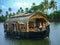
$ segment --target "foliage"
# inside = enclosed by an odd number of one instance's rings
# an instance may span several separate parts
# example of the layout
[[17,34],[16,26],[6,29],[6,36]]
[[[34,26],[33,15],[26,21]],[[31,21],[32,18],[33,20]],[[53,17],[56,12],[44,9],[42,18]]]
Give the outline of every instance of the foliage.
[[25,12],[28,13],[29,11],[29,9],[27,8],[25,8]]
[[[57,6],[55,0],[50,0],[50,2],[47,0],[45,0],[42,2],[38,5],[37,5],[34,3],[32,3],[32,5],[30,9],[27,7],[25,9],[25,13],[32,13],[38,11],[43,12],[45,15],[49,20],[50,21],[60,21],[59,18],[60,20],[60,9],[58,12],[57,10]],[[13,10],[10,8],[9,7],[7,12],[6,10],[6,14],[7,15],[3,16],[4,15],[0,16],[0,22],[1,22],[5,21],[8,17],[13,16],[15,15],[14,11],[13,14],[11,11]],[[16,14],[23,13],[24,13],[24,11],[22,7],[20,7],[16,13]],[[48,13],[48,9],[51,9],[52,8],[54,12],[50,14],[46,14]],[[2,9],[0,9],[0,15],[2,13]],[[56,10],[57,11],[54,10],[55,8]]]
[[1,8],[0,11],[0,15],[2,11],[2,10]]
[[32,10],[32,12],[35,12],[39,9],[38,6],[34,6],[29,10]]
[[0,22],[3,22],[7,19],[6,16],[2,16],[4,15],[0,16]]
[[52,13],[51,13],[49,17],[50,17],[52,21],[56,21],[60,22],[60,9],[59,11],[55,11]]
[[49,9],[50,8],[54,9],[52,10],[57,9],[57,5],[55,4],[58,3],[53,0],[51,0],[50,3]]
[[7,10],[12,11],[12,9],[10,8]]

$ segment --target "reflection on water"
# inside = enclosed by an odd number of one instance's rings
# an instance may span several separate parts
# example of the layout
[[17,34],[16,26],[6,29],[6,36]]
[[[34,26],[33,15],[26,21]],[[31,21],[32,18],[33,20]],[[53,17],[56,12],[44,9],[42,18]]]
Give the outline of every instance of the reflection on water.
[[[22,40],[22,39],[18,40],[17,39],[5,39],[10,42],[9,43],[10,45],[49,45],[50,44],[49,39],[43,39],[43,40]],[[12,42],[12,43],[11,42]],[[10,43],[11,43],[11,44]]]
[[60,23],[51,23],[50,26],[50,36],[51,37],[40,40],[36,40],[38,39],[35,40],[29,39],[25,40],[27,39],[22,40],[24,39],[14,39],[6,37],[5,38],[4,32],[3,23],[0,23],[0,45],[60,45]]

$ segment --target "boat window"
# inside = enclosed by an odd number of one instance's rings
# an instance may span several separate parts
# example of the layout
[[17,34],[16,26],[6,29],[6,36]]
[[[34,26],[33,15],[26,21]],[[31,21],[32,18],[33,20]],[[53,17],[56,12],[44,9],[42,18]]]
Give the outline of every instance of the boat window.
[[25,31],[26,31],[26,25],[24,24],[18,24],[18,31],[22,31],[20,32]]
[[9,30],[12,31],[14,30],[14,24],[9,24]]
[[29,22],[29,28],[34,28],[34,22]]

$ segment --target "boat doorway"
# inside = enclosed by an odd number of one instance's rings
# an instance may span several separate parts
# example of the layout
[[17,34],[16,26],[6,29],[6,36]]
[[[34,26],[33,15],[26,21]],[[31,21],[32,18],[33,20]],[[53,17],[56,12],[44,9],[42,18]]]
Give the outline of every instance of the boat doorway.
[[37,25],[38,29],[41,24],[43,27],[43,23],[46,22],[43,18],[42,18],[38,19],[34,19],[37,21],[35,21],[36,23],[36,27]]
[[41,17],[40,19],[36,18],[37,19],[31,19],[33,20],[29,22],[29,31],[35,31],[33,32],[37,31],[42,30],[43,26],[43,23],[47,22],[43,19]]

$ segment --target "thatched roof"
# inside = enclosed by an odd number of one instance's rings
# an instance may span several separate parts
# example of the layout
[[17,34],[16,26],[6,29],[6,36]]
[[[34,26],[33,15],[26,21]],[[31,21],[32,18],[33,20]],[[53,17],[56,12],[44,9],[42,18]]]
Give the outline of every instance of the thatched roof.
[[13,16],[6,20],[7,23],[11,23],[20,22],[26,23],[29,19],[30,18],[33,16],[39,15],[45,17],[47,21],[47,18],[40,12],[34,12],[36,13],[31,13],[25,14],[21,14]]

